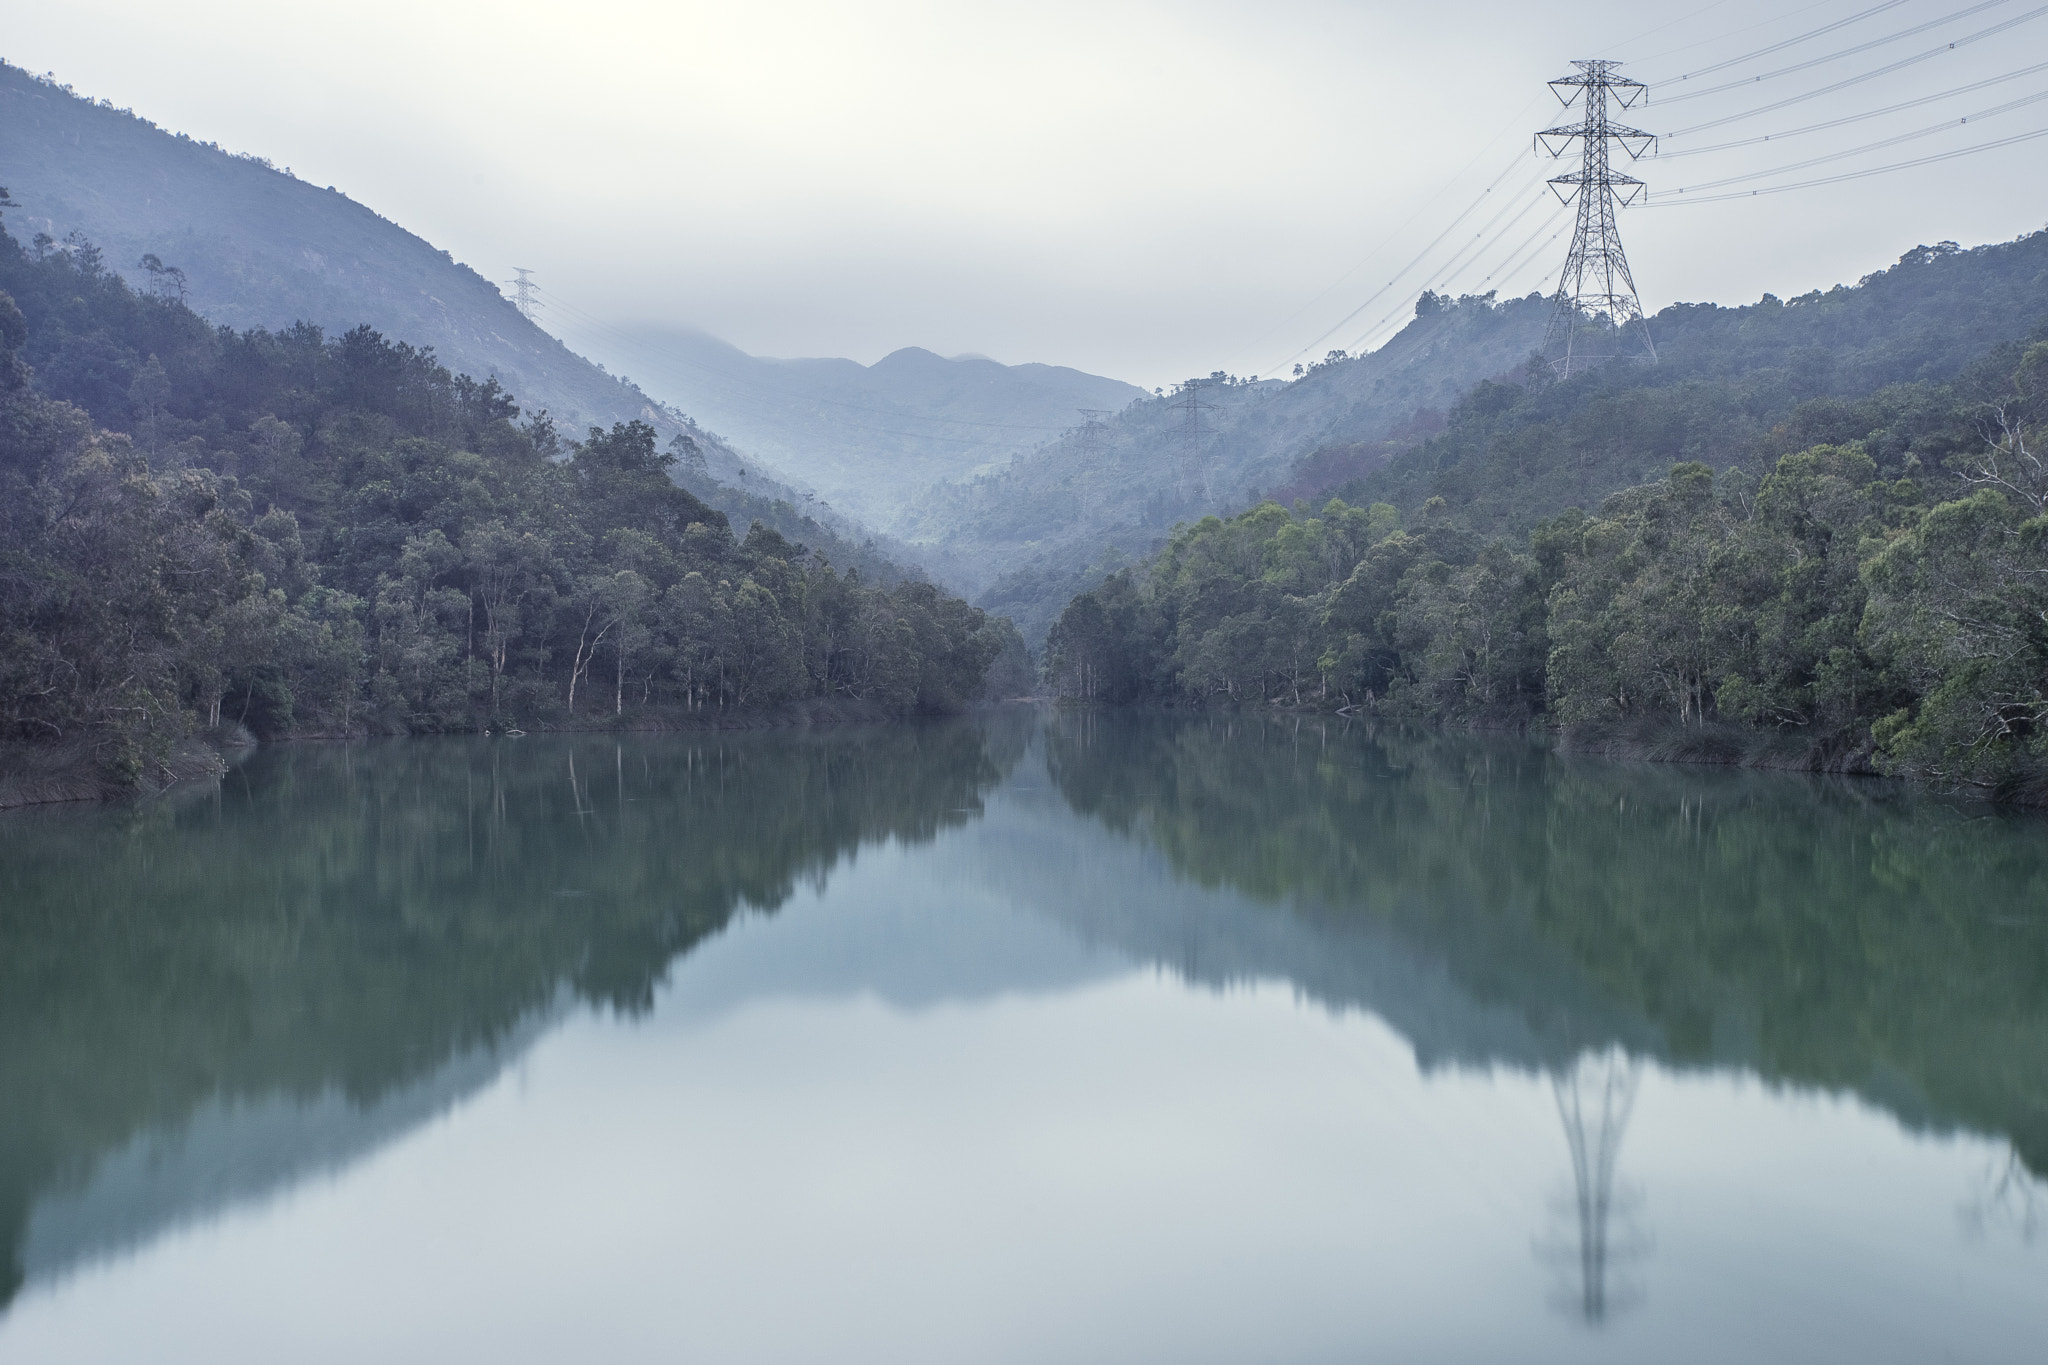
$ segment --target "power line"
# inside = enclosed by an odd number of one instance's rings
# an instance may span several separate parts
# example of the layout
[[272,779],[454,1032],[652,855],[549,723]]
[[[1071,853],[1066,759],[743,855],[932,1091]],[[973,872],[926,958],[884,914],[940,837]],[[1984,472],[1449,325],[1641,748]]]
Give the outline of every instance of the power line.
[[[1258,345],[1339,287],[1354,274],[1379,257],[1414,221],[1464,177],[1494,143],[1518,126],[1540,96],[1518,111],[1513,120],[1499,131],[1461,168],[1387,236],[1334,281],[1247,344],[1247,348]],[[1274,373],[1284,372],[1286,366],[1343,326],[1341,321],[1318,339],[1302,347],[1271,368]],[[1509,161],[1508,171],[1521,160],[1518,154]]]
[[1907,0],[1887,0],[1874,7],[1796,36],[1674,77],[1651,83],[1659,86],[1677,84],[1752,61],[1848,26],[1904,4]]
[[1272,373],[1283,372],[1288,364],[1308,353],[1341,330],[1392,288],[1435,250],[1458,226],[1484,203],[1492,193],[1515,169],[1523,164],[1519,152],[1494,181],[1446,226],[1444,230],[1383,285],[1330,328],[1271,368]]
[[[1386,336],[1388,325],[1408,314],[1411,306],[1405,297],[1402,302],[1374,322],[1350,345],[1349,350],[1362,354],[1370,350],[1373,342]],[[1479,283],[1483,284],[1499,275],[1503,286],[1514,276],[1508,271],[1508,262],[1513,262],[1513,269],[1517,270],[1527,264],[1526,260],[1516,261],[1515,257],[1556,220],[1557,214],[1563,210],[1560,205],[1504,262]],[[1460,267],[1447,265],[1426,281],[1425,290],[1435,290],[1447,285]],[[1495,234],[1494,242],[1506,235],[1509,224]],[[1553,241],[1563,233],[1561,229],[1552,233],[1548,240]],[[1405,319],[1399,326],[1406,326]]]
[[[1813,2],[1796,9],[1719,35],[1715,38],[1697,40],[1658,52],[1629,60],[1637,62],[1651,62],[1683,52],[1690,51],[1713,42],[1717,42],[1759,29],[1770,27],[1780,22],[1831,4],[1834,0],[1813,0]],[[1618,45],[1624,49],[1629,44],[1651,34],[1643,34]],[[1737,61],[1753,59],[1758,54],[1753,52],[1741,58],[1733,59]],[[1687,21],[1706,11],[1702,10],[1686,17]],[[1665,83],[1660,81],[1652,81],[1652,85]],[[1672,27],[1667,23],[1664,28]],[[1659,29],[1650,32],[1663,31]]]
[[1662,161],[1761,144],[1843,126],[1933,103],[2048,70],[2048,61],[2019,70],[1885,107],[1781,132],[1700,147],[1669,151],[1659,149],[1655,159]]
[[[1321,345],[1341,330],[1397,284],[1439,246],[1461,220],[1469,216],[1506,175],[1506,171],[1476,200],[1412,261],[1335,324],[1313,340],[1299,348],[1276,365],[1268,368],[1274,373],[1284,373],[1288,365]],[[1339,286],[1354,273],[1375,258],[1413,222],[1460,177],[1469,171],[1472,162],[1468,164],[1428,201],[1414,212],[1392,233],[1363,258],[1335,281],[1261,335],[1261,339],[1283,326]],[[1906,0],[1886,0],[1886,2],[1845,19],[1828,24],[1792,39],[1779,42],[1737,58],[1722,62],[1678,78],[1683,79],[1756,58],[1826,33],[1902,4]],[[1632,43],[1666,30],[1678,24],[1688,22],[1720,6],[1726,0],[1714,0],[1714,3],[1703,6],[1678,19],[1658,26],[1630,39]],[[1652,55],[1651,60],[1701,46],[1702,42],[1693,42]],[[1763,23],[1744,27],[1722,37],[1732,36],[1774,23],[1787,16],[1780,16]],[[1817,2],[1789,12],[1793,15],[1801,14],[1830,2],[1830,0],[1815,0]],[[1517,121],[1528,112],[1526,105],[1517,116]],[[1371,331],[1376,333],[1381,325],[1376,323]],[[1502,135],[1495,134],[1495,142]]]
[[1857,147],[1831,153],[1767,170],[1745,173],[1678,189],[1668,193],[1683,194],[1783,174],[1885,148],[1966,125],[1973,119],[1980,120],[2048,99],[2048,92],[2040,92],[1979,112]]
[[[1712,3],[1624,40],[1618,46],[1625,48],[1631,44],[1691,21],[1699,16],[1728,2],[1728,0],[1713,0]],[[1696,42],[1674,50],[1680,51],[1700,44]],[[1818,0],[1819,4],[1827,0]]]
[[1897,71],[2000,33],[2048,13],[2047,5],[2015,18],[1887,65],[1806,93],[1781,100],[1743,112],[1718,118],[1662,135],[1666,138],[1682,137],[1805,102]]
[[1470,239],[1462,245],[1436,270],[1425,284],[1425,288],[1434,289],[1438,284],[1451,278],[1468,263],[1468,256],[1480,254],[1532,208],[1544,202],[1549,196],[1540,182],[1533,182],[1525,189],[1540,191],[1535,194],[1525,194],[1526,201],[1508,224],[1502,225],[1501,219],[1516,208],[1513,198]]
[[1983,0],[1977,5],[1890,35],[1772,71],[1720,85],[1672,96],[1661,101],[1664,105],[1713,95],[1748,86],[1854,55],[1916,35],[1983,11],[2007,4],[2012,0]]
[[1659,200],[1647,205],[1654,208],[1675,207],[1757,197],[1764,195],[1843,182],[1934,163],[2048,136],[2048,127],[2031,132],[1955,150],[1873,168],[1749,191],[1687,198]]
[[[1552,229],[1565,206],[1560,206],[1549,215],[1486,276],[1478,282],[1483,285],[1499,277],[1502,287],[1526,261],[1523,254],[1548,230]],[[1563,228],[1554,228],[1548,240],[1554,241],[1562,232]]]
[[[1386,334],[1386,326],[1393,322],[1398,317],[1405,319],[1410,306],[1406,296],[1397,305],[1379,317],[1368,327],[1367,327],[1349,349],[1364,355],[1371,349],[1375,338],[1384,338]],[[1445,280],[1450,272],[1446,270],[1441,270],[1423,285],[1423,289],[1437,289],[1439,280]],[[1564,231],[1556,231],[1556,233],[1550,233],[1550,241],[1556,241]],[[1550,226],[1550,221],[1554,221],[1554,214],[1551,220],[1538,226],[1537,232],[1542,234],[1542,228]],[[1407,325],[1407,321],[1401,321],[1401,327],[1395,327],[1395,333]],[[1514,276],[1500,276],[1503,284]],[[1496,236],[1505,235],[1505,228]],[[1519,269],[1521,264],[1528,264],[1528,262],[1518,262]],[[1486,278],[1493,278],[1490,273]],[[1499,274],[1499,270],[1495,270],[1495,274]],[[1481,280],[1481,284],[1485,284],[1485,280]],[[1525,240],[1523,246],[1528,246]],[[1537,204],[1543,201],[1536,201]]]
[[1616,209],[1632,201],[1644,188],[1643,181],[1610,168],[1610,144],[1617,143],[1634,159],[1656,142],[1651,134],[1611,121],[1609,101],[1626,110],[1648,93],[1644,83],[1618,75],[1619,62],[1604,60],[1573,61],[1578,73],[1548,83],[1568,106],[1584,97],[1582,122],[1538,132],[1536,142],[1557,158],[1575,141],[1581,146],[1581,169],[1575,174],[1554,177],[1550,182],[1565,203],[1577,201],[1577,219],[1572,243],[1560,278],[1542,348],[1562,378],[1589,364],[1613,358],[1612,354],[1586,353],[1580,347],[1590,319],[1597,330],[1587,341],[1606,342],[1632,330],[1650,362],[1657,359],[1616,224]]
[[[1482,255],[1508,233],[1533,208],[1550,198],[1547,185],[1541,185],[1545,193],[1532,197],[1514,217],[1481,240],[1477,238],[1460,249],[1425,279],[1422,292],[1444,292],[1456,277],[1471,264],[1468,252],[1475,258]],[[1374,323],[1350,349],[1357,352],[1367,339],[1378,334],[1388,322],[1408,310],[1410,305],[1405,298],[1394,309]]]

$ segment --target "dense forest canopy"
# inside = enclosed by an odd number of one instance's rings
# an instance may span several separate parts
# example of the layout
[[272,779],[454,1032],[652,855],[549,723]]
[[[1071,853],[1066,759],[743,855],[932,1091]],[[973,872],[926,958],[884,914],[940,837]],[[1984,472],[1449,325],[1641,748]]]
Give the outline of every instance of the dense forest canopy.
[[1007,651],[1014,674],[1023,649],[1011,627],[921,581],[876,584],[758,522],[744,537],[671,475],[695,453],[686,433],[662,449],[652,426],[630,421],[568,441],[543,413],[525,414],[497,384],[450,373],[432,354],[361,327],[335,338],[306,323],[282,331],[215,329],[184,305],[166,268],[155,291],[131,290],[89,241],[18,243],[0,232],[0,538],[0,728],[8,738],[84,742],[120,775],[143,776],[191,728],[240,722],[258,734],[591,723],[644,707],[699,714],[835,697],[894,714],[953,710],[980,695],[990,664]]
[[1559,383],[1539,364],[1475,387],[1449,412],[1443,429],[1374,472],[1339,486],[1320,510],[1271,504],[1181,527],[1157,557],[1074,599],[1048,638],[1048,670],[1063,694],[1096,700],[1332,707],[1483,724],[1560,723],[1585,740],[1696,758],[1899,772],[2016,795],[2040,795],[2048,750],[2048,474],[2041,455],[2048,410],[2048,232],[1990,249],[1920,248],[1861,286],[1748,309],[1667,309],[1659,366],[1618,363]]

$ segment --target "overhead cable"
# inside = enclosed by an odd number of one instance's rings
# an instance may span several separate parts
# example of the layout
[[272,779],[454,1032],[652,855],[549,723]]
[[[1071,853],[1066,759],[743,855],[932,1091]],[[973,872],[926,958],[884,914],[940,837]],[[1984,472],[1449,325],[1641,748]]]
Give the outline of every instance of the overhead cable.
[[2013,0],[1981,0],[1978,4],[1884,37],[1872,40],[1819,57],[1812,58],[1772,71],[1715,86],[1693,90],[1664,98],[1660,103],[1667,104],[1718,94],[1729,90],[1747,87],[1763,81],[1794,73],[1893,43],[1986,10],[2008,4]]
[[1843,182],[1916,167],[2034,140],[2048,135],[2048,127],[2031,132],[1910,160],[1862,170],[1748,191],[1691,197],[1654,200],[1647,206],[1654,208],[1676,207],[1748,198]]
[[[1355,273],[1373,261],[1419,217],[1467,173],[1485,152],[1483,148],[1433,195],[1419,206],[1395,229],[1336,279],[1248,343],[1246,347],[1256,346],[1341,286]],[[1539,94],[1518,112],[1514,122],[1488,142],[1488,148],[1509,130],[1523,125],[1524,116],[1543,98]],[[1281,363],[1282,368],[1317,343],[1311,342]],[[1519,149],[1510,159],[1507,170],[1511,170],[1523,159]]]
[[1683,82],[1749,62],[1824,35],[1907,3],[1907,0],[1885,0],[1885,2],[1848,17],[1756,50],[1652,84],[1670,84]]
[[1508,165],[1492,183],[1447,225],[1445,229],[1376,291],[1326,331],[1272,368],[1273,373],[1283,372],[1286,366],[1344,328],[1418,266],[1467,218],[1489,199],[1496,188],[1516,169],[1526,164],[1519,151]]
[[1498,213],[1469,238],[1434,273],[1427,287],[1432,288],[1468,263],[1466,256],[1482,254],[1534,208],[1548,200],[1547,185],[1524,186],[1521,208],[1504,225],[1501,220],[1517,207],[1511,196]]
[[1875,79],[1995,35],[2048,14],[2047,5],[2010,20],[1862,74],[1807,92],[1739,113],[1725,116],[1661,135],[1665,138],[1681,137],[1799,104]]
[[2048,92],[2040,92],[1973,114],[1856,147],[1765,170],[1740,174],[1663,192],[1669,194],[1684,194],[1779,175],[1893,146],[1968,124],[1973,119],[1980,120],[2048,99]]
[[[1813,0],[1813,2],[1791,11],[1717,35],[1713,38],[1695,40],[1659,52],[1628,59],[1631,63],[1656,61],[1666,57],[1693,50],[1713,42],[1717,42],[1762,28],[1768,28],[1780,22],[1828,5],[1833,0]],[[1667,24],[1647,34],[1641,34],[1618,45],[1618,50],[1625,50],[1627,45],[1671,26]],[[1702,9],[1673,22],[1685,22],[1707,11]],[[1736,60],[1750,59],[1759,54],[1752,53]]]
[[1674,151],[1658,150],[1653,159],[1661,162],[1675,158],[1710,153],[1780,140],[1843,126],[1933,103],[2048,70],[2048,61],[2026,68],[1878,109],[1772,134]]

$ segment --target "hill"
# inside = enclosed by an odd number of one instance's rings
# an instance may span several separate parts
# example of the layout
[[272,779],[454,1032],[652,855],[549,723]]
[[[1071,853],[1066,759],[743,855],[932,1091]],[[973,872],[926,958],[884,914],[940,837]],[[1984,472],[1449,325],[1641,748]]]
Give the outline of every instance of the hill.
[[[493,378],[569,430],[636,418],[664,428],[672,423],[645,394],[596,368],[529,321],[483,275],[333,187],[317,187],[267,163],[165,130],[109,101],[88,99],[10,65],[0,65],[0,167],[19,206],[10,221],[25,245],[38,230],[59,246],[75,231],[99,245],[108,266],[142,289],[168,282],[192,308],[220,326],[279,329],[304,320],[337,334],[361,324],[435,352],[453,370]],[[139,263],[146,254],[183,271],[182,283],[154,280]]]
[[[1291,382],[1213,374],[1167,396],[1143,398],[1102,422],[1073,430],[995,471],[928,490],[897,531],[981,604],[1014,618],[1029,638],[1039,639],[1067,600],[1117,566],[1157,548],[1177,523],[1245,504],[1323,472],[1351,473],[1375,465],[1416,436],[1437,429],[1444,410],[1474,383],[1519,367],[1542,337],[1546,306],[1537,297],[1497,302],[1490,296],[1443,301],[1431,295],[1404,330],[1376,352],[1354,358],[1334,353]],[[1191,391],[1200,405],[1192,431],[1186,402]]]
[[639,419],[668,439],[688,434],[704,453],[691,490],[743,527],[758,519],[871,574],[900,575],[905,546],[875,543],[866,529],[795,491],[775,470],[694,424],[682,412],[574,353],[527,318],[480,273],[333,187],[316,187],[271,164],[161,129],[147,119],[0,62],[0,178],[17,202],[11,225],[31,254],[91,250],[99,264],[147,294],[177,298],[218,326],[280,330],[308,321],[337,336],[361,325],[433,353],[454,372],[497,381],[530,413],[544,409],[565,434]]
[[[137,294],[89,248],[32,255],[0,231],[0,739],[70,747],[91,779],[124,786],[154,781],[194,729],[274,735],[624,724],[629,706],[670,723],[703,724],[726,713],[818,704],[872,714],[947,711],[975,698],[996,656],[1024,652],[1012,629],[923,582],[877,583],[756,522],[743,534],[674,477],[705,457],[686,432],[661,450],[654,427],[632,420],[567,441],[544,413],[526,418],[497,382],[453,374],[430,353],[360,326],[332,339],[310,323],[279,331],[215,327],[172,297]],[[0,755],[0,804],[8,798],[7,752]]]
[[1358,708],[1435,720],[1562,726],[1570,741],[1610,753],[1908,775],[2021,801],[2048,801],[2048,405],[2048,231],[1974,249],[1920,246],[1855,285],[1736,308],[1682,305],[1651,320],[1662,364],[1614,363],[1558,381],[1544,365],[1476,386],[1447,413],[1442,430],[1339,488],[1320,510],[1269,503],[1181,528],[1155,560],[1075,598],[1048,637],[1048,667],[1065,691],[1098,699]]
[[942,357],[918,347],[903,348],[865,367],[850,359],[772,359],[753,356],[702,331],[644,328],[618,329],[607,343],[608,354],[648,385],[741,448],[763,457],[790,479],[812,486],[831,504],[884,531],[894,531],[914,514],[920,490],[1007,462],[1082,422],[1082,409],[1117,410],[1147,395],[1136,386],[1065,367],[1041,364],[1007,365],[979,356]]

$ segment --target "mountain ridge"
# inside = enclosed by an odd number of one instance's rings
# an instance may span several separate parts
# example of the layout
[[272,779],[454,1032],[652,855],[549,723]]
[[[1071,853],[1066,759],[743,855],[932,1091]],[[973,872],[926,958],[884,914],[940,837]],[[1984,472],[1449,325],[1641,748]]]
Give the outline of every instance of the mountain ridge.
[[790,478],[882,530],[897,534],[930,485],[948,483],[1004,465],[1085,422],[1084,409],[1117,411],[1148,395],[1137,386],[1063,366],[1034,361],[1011,365],[978,355],[941,356],[923,346],[903,346],[868,364],[841,357],[761,357],[694,327],[644,325],[606,329],[605,348],[625,367],[740,447],[756,452]]

